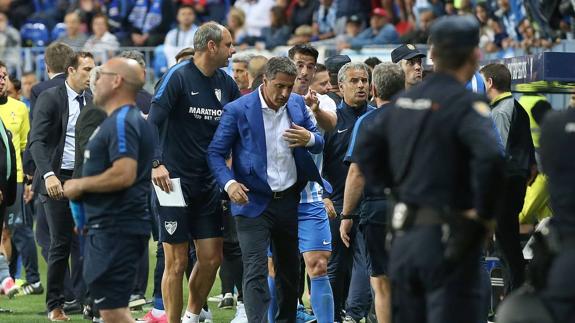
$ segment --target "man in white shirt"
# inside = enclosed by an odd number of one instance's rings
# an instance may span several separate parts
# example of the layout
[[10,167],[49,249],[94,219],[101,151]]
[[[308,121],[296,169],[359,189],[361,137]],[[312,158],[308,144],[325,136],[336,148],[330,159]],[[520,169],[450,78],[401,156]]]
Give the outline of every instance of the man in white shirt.
[[167,33],[164,43],[164,50],[168,63],[169,68],[176,63],[175,55],[181,50],[188,47],[193,47],[193,42],[194,36],[198,28],[194,23],[196,19],[196,14],[192,6],[180,6],[177,12],[177,18],[178,26]]

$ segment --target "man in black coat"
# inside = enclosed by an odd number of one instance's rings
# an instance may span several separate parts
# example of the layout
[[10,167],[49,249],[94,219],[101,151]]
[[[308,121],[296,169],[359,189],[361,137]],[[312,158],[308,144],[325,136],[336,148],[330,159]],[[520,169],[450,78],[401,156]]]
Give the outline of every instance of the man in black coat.
[[34,191],[40,194],[40,198],[44,204],[51,239],[48,263],[48,272],[46,301],[50,319],[54,321],[69,320],[63,310],[64,300],[62,296],[64,279],[73,236],[73,222],[68,202],[63,195],[63,182],[71,178],[75,164],[75,128],[78,117],[85,105],[91,103],[91,96],[86,91],[89,86],[90,72],[95,66],[92,54],[85,52],[79,52],[74,54],[67,64],[67,77],[64,84],[44,91],[39,97],[34,112],[29,143],[30,149],[36,168],[33,185]]

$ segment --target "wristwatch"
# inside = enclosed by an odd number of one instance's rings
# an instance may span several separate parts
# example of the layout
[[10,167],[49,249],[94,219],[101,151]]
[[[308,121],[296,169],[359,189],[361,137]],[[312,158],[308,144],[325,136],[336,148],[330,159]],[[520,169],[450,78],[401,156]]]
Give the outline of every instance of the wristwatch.
[[344,214],[342,211],[339,216],[341,220],[353,220],[355,218],[355,214]]
[[161,164],[160,160],[156,159],[155,159],[153,160],[152,161],[152,168],[154,168],[154,169],[160,166]]

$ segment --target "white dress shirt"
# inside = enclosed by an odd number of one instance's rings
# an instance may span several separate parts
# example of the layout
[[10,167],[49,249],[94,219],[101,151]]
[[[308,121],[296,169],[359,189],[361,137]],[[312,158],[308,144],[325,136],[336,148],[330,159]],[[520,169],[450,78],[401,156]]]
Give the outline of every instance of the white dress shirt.
[[[80,113],[80,107],[79,103],[76,98],[79,94],[74,91],[66,82],[66,87],[68,99],[68,104],[69,110],[68,119],[64,149],[62,161],[61,169],[72,170],[74,169],[75,157],[75,128],[78,117]],[[84,102],[85,105],[85,98],[83,98]]]
[[[297,181],[297,170],[295,160],[291,149],[288,142],[284,139],[283,135],[287,129],[291,128],[291,121],[288,114],[287,105],[280,107],[277,112],[269,107],[263,98],[261,85],[258,89],[261,104],[266,144],[267,176],[267,182],[273,192],[281,192],[293,186]],[[308,147],[315,144],[315,138],[314,134],[310,134],[310,138],[306,146]],[[229,187],[236,180],[231,180],[225,184],[224,189],[227,193]]]

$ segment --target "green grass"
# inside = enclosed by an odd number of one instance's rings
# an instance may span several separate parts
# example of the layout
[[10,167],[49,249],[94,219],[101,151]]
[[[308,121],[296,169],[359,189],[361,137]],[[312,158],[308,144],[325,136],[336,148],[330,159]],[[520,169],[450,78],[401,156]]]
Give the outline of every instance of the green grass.
[[[35,295],[17,296],[13,299],[8,299],[5,295],[0,296],[0,308],[6,309],[10,309],[12,313],[0,313],[0,323],[25,323],[48,322],[47,316],[43,313],[45,310],[45,294],[41,295]],[[231,321],[235,314],[235,309],[223,310],[218,309],[216,303],[209,303],[209,307],[213,314],[213,322],[220,323],[226,323]],[[156,245],[154,241],[150,240],[150,268],[146,298],[151,300],[153,285],[153,271],[155,267],[156,261],[155,257]],[[46,287],[46,263],[38,251],[41,278],[43,286]],[[220,294],[220,282],[218,276],[209,296]],[[133,318],[141,318],[151,306],[144,307],[144,311],[136,312],[132,312]],[[88,322],[80,315],[71,315],[71,322]],[[186,303],[188,292],[184,285],[184,305]]]

